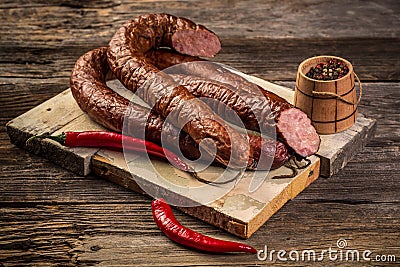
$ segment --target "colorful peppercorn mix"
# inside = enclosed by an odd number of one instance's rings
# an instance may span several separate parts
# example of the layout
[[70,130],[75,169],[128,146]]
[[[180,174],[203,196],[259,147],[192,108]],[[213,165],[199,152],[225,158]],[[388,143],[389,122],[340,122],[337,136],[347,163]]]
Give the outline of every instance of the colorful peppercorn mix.
[[334,80],[339,79],[343,77],[349,72],[349,68],[340,60],[334,59],[332,59],[327,62],[329,63],[322,62],[311,68],[309,72],[307,72],[306,76],[312,79],[319,80]]

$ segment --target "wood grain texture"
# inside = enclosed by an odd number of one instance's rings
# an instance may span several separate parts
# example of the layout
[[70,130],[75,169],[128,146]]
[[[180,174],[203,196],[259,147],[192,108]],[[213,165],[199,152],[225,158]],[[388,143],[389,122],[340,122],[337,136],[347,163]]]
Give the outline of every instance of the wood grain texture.
[[[346,238],[350,248],[369,249],[376,254],[395,254],[400,262],[399,232],[400,228],[400,192],[398,160],[400,156],[400,93],[399,2],[395,0],[373,1],[253,1],[253,7],[246,1],[99,1],[68,0],[49,3],[43,0],[15,1],[5,0],[0,3],[0,172],[0,266],[74,266],[79,265],[158,266],[209,265],[244,266],[270,265],[270,262],[261,262],[251,255],[222,255],[206,254],[184,248],[168,240],[156,227],[151,216],[150,199],[93,176],[81,177],[10,144],[5,131],[5,123],[69,87],[69,75],[75,61],[84,52],[107,43],[114,31],[126,20],[138,14],[163,11],[192,18],[216,31],[221,37],[223,48],[216,60],[237,68],[241,71],[264,79],[277,80],[293,88],[298,64],[306,57],[323,54],[333,54],[350,60],[364,84],[365,94],[360,106],[360,113],[378,120],[375,138],[338,173],[329,179],[319,179],[281,209],[246,242],[260,250],[266,245],[272,249],[327,249],[334,246],[338,238]],[[218,229],[175,210],[176,217],[185,225],[203,233],[230,240],[238,239]],[[273,266],[288,266],[311,265],[303,262],[277,262]],[[327,261],[319,266],[339,266],[338,262]],[[395,266],[395,264],[372,262],[371,266]]]
[[[400,39],[400,20],[397,14],[400,10],[400,5],[396,0],[376,1],[349,1],[327,3],[311,0],[299,2],[293,1],[253,1],[252,8],[244,1],[160,1],[90,1],[90,5],[81,1],[68,0],[58,4],[49,4],[45,1],[34,1],[21,3],[4,1],[0,4],[0,18],[3,22],[0,26],[0,52],[2,68],[5,77],[37,77],[44,78],[68,76],[77,58],[86,51],[107,44],[114,33],[124,22],[138,15],[156,12],[167,12],[190,18],[209,27],[220,36],[224,48],[215,60],[235,67],[244,72],[256,75],[269,80],[290,80],[295,76],[298,64],[308,57],[323,54],[337,55],[350,60],[354,65],[356,72],[366,79],[375,80],[400,80],[398,44]],[[6,68],[11,62],[13,69]]]
[[[320,159],[316,156],[309,157],[310,165],[303,169],[298,169],[295,177],[288,179],[272,179],[271,177],[286,175],[292,172],[285,166],[269,172],[256,172],[248,171],[237,178],[240,182],[232,182],[224,186],[208,187],[194,179],[188,174],[172,167],[169,163],[158,160],[151,161],[147,158],[134,153],[130,154],[104,149],[79,147],[73,148],[65,147],[52,140],[44,139],[33,139],[27,142],[27,138],[45,133],[55,136],[63,132],[74,131],[89,131],[104,130],[104,128],[93,121],[85,114],[80,109],[71,95],[72,90],[68,89],[7,123],[7,133],[12,143],[31,152],[42,156],[52,162],[80,175],[95,174],[134,191],[164,198],[187,213],[237,236],[244,238],[248,238],[288,201],[293,199],[308,186],[320,176]],[[228,171],[224,175],[225,169],[219,167],[211,166],[197,175],[205,180],[231,180],[235,172]],[[128,99],[132,99],[133,94],[127,90],[115,80],[109,82],[109,86]],[[261,179],[262,183],[256,189],[250,186]],[[274,85],[282,92],[292,91],[284,87]],[[135,95],[132,101],[139,101]],[[211,193],[213,198],[207,198]]]
[[[212,26],[213,30],[219,35],[230,39],[239,37],[245,39],[256,37],[271,38],[303,38],[346,37],[350,39],[354,37],[399,37],[400,31],[400,21],[397,15],[400,8],[399,4],[396,0],[373,1],[366,2],[361,0],[324,3],[316,0],[309,0],[300,2],[290,1],[268,1],[256,0],[250,5],[245,1],[233,1],[229,0],[217,1],[208,0],[204,1],[197,0],[193,1],[134,1],[130,0],[118,1],[95,1],[85,2],[73,0],[67,0],[60,3],[50,3],[42,0],[19,2],[12,1],[2,1],[2,30],[14,27],[14,32],[19,33],[33,32],[34,36],[15,35],[9,36],[6,40],[15,43],[23,43],[24,38],[31,38],[31,44],[57,44],[60,40],[65,44],[76,44],[77,39],[85,42],[103,37],[110,38],[117,27],[121,26],[124,22],[142,14],[164,12],[186,17],[206,26]],[[98,35],[89,35],[94,29]],[[36,19],[39,13],[42,19]]]

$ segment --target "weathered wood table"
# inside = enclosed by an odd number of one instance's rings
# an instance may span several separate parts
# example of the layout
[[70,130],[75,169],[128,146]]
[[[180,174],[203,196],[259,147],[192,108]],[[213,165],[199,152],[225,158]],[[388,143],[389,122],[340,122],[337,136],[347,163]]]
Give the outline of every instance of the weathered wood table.
[[[151,213],[151,199],[92,175],[85,177],[79,176],[11,144],[4,127],[7,122],[68,88],[70,72],[77,58],[86,51],[106,44],[119,26],[134,16],[147,13],[164,12],[187,17],[210,28],[220,36],[224,48],[214,60],[234,67],[243,72],[293,88],[298,64],[307,57],[324,54],[338,55],[351,61],[363,84],[364,93],[359,110],[366,116],[377,120],[376,136],[338,173],[329,178],[320,178],[276,213],[250,238],[244,241],[260,250],[266,247],[276,265],[302,265],[315,264],[312,257],[301,259],[302,252],[313,250],[320,256],[323,250],[337,250],[330,259],[327,251],[321,265],[388,265],[400,262],[400,170],[398,161],[400,154],[400,6],[399,1],[268,1],[98,1],[67,1],[47,5],[47,1],[1,1],[0,6],[0,115],[1,124],[0,133],[0,266],[93,265],[116,266],[263,265],[272,263],[268,256],[263,262],[254,255],[242,254],[223,255],[203,253],[185,248],[168,240],[154,223]],[[176,210],[176,217],[185,225],[195,230],[215,237],[238,241],[236,237]],[[345,262],[347,254],[360,254],[359,264],[354,261]],[[285,250],[286,261],[278,257],[278,250]],[[298,262],[289,257],[295,255],[295,250],[300,254]],[[371,254],[362,254],[369,249]]]

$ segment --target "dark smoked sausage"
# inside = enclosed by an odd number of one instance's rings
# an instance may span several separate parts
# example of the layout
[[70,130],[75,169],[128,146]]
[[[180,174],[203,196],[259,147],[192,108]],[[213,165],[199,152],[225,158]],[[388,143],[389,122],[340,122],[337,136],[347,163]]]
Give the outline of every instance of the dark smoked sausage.
[[[118,132],[122,131],[125,116],[128,116],[125,122],[131,125],[129,134],[140,138],[144,128],[145,138],[150,141],[161,144],[161,132],[165,131],[167,140],[165,140],[164,145],[179,144],[179,148],[183,154],[190,159],[196,159],[200,157],[200,152],[198,148],[198,144],[187,134],[165,121],[158,115],[147,108],[137,104],[130,103],[130,101],[116,93],[106,85],[107,73],[109,72],[109,68],[106,55],[107,47],[103,47],[88,52],[79,58],[76,63],[70,78],[70,84],[72,93],[78,104],[83,111],[87,112],[92,119],[105,127]],[[282,142],[267,139],[254,135],[248,135],[252,153],[248,160],[247,169],[264,169],[270,167],[257,165],[262,155],[266,162],[273,159],[271,169],[277,168],[281,166],[287,161],[290,156],[285,146]],[[169,148],[176,151],[177,147],[170,146]],[[125,114],[129,109],[129,115]]]
[[[231,112],[227,114],[221,106],[224,104],[234,110],[246,128],[255,131],[261,131],[267,134],[276,129],[277,136],[296,152],[299,156],[306,157],[316,153],[319,147],[320,139],[310,120],[305,113],[296,108],[281,97],[273,93],[263,89],[239,75],[226,69],[220,65],[206,61],[200,58],[191,56],[183,55],[170,50],[162,49],[147,52],[147,56],[157,67],[165,69],[176,64],[172,72],[190,75],[192,77],[186,77],[182,75],[175,75],[176,79],[190,91],[195,97],[209,97],[218,100],[206,102],[220,115],[233,123],[238,124],[237,117],[233,117]],[[203,61],[197,63],[176,65],[182,63],[194,62],[196,61]],[[193,76],[199,76],[195,79]]]
[[202,143],[205,150],[211,154],[216,147],[218,161],[233,168],[241,168],[246,166],[248,158],[251,153],[247,138],[240,134],[227,124],[202,101],[194,97],[185,87],[178,84],[169,76],[159,73],[159,69],[152,64],[145,56],[146,51],[160,47],[170,47],[181,53],[196,56],[204,56],[209,57],[213,56],[220,50],[221,46],[218,38],[215,34],[204,27],[184,18],[180,18],[167,14],[150,14],[138,17],[128,22],[116,32],[109,43],[108,60],[111,70],[126,88],[136,93],[163,118],[168,118],[171,123],[191,136],[197,144]]

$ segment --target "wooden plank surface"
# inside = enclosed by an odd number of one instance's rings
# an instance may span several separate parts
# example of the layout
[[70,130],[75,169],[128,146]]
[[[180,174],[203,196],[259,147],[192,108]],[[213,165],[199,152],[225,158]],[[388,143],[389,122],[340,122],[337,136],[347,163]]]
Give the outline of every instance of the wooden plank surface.
[[[248,238],[288,201],[292,199],[319,177],[320,169],[320,160],[317,156],[310,157],[311,165],[304,169],[299,170],[295,178],[274,180],[273,177],[292,173],[289,169],[284,166],[270,172],[247,172],[239,177],[237,182],[232,182],[223,186],[200,188],[205,185],[193,179],[190,175],[172,167],[169,163],[156,160],[151,161],[145,157],[135,154],[131,155],[105,150],[82,148],[66,148],[51,140],[41,140],[35,139],[31,142],[25,143],[28,137],[46,132],[56,135],[66,131],[103,130],[103,129],[82,112],[73,98],[69,89],[7,123],[7,129],[11,142],[43,156],[53,162],[69,170],[85,176],[93,171],[96,175],[110,180],[122,186],[138,192],[149,194],[154,197],[158,195],[165,198],[187,213],[214,225],[242,238]],[[211,166],[197,175],[206,180],[213,180],[219,177],[223,180],[229,179],[237,174],[226,172],[224,168]],[[138,98],[116,81],[109,81],[109,86],[119,93],[129,99]],[[254,179],[262,179],[263,183],[254,191],[249,187]],[[275,86],[278,91],[284,94],[291,90],[280,86]],[[274,86],[273,84],[263,82],[267,85]],[[206,195],[214,195],[211,199]]]
[[[377,120],[376,134],[363,151],[353,157],[343,170],[329,179],[319,179],[277,213],[246,242],[261,250],[266,245],[272,249],[327,249],[334,246],[339,238],[346,238],[350,248],[369,249],[375,253],[400,255],[398,236],[400,229],[400,192],[398,159],[400,155],[400,93],[399,2],[395,0],[373,1],[338,1],[324,2],[312,0],[302,1],[260,1],[255,4],[249,19],[248,1],[92,1],[88,2],[71,0],[61,2],[6,0],[0,3],[0,124],[0,263],[6,266],[87,265],[165,266],[200,265],[205,266],[270,265],[250,255],[211,255],[183,248],[168,240],[157,228],[153,221],[150,208],[150,200],[94,176],[81,177],[11,144],[5,130],[5,123],[63,91],[69,85],[69,75],[77,57],[90,49],[106,44],[116,28],[125,20],[137,14],[159,11],[166,11],[179,15],[186,15],[218,31],[223,42],[223,49],[216,60],[263,79],[279,81],[283,85],[293,88],[297,65],[306,57],[322,54],[331,54],[350,59],[364,84],[364,94],[359,113]],[[177,219],[194,230],[220,238],[239,241],[225,232],[175,210]],[[296,266],[309,264],[305,262],[276,262],[273,266]],[[357,265],[396,266],[387,262],[364,262]],[[338,262],[325,261],[312,264],[321,266],[340,266]]]

